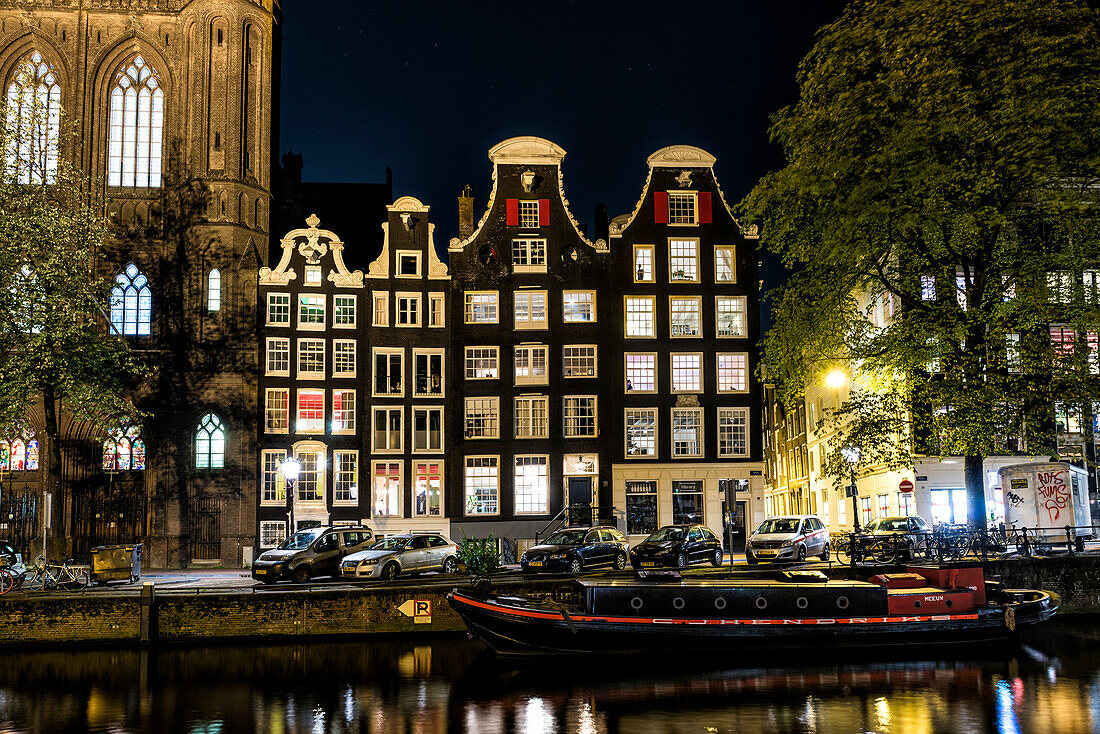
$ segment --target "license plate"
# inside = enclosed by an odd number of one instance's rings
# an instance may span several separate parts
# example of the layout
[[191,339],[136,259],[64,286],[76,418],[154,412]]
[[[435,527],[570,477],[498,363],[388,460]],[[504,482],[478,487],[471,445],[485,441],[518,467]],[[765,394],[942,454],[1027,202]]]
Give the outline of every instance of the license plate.
[[257,569],[254,571],[256,575],[263,575],[267,573],[268,572],[264,569]]
[[648,562],[642,562],[641,565],[643,567],[655,567],[657,564],[654,562],[650,561]]
[[773,550],[760,550],[755,553],[759,556],[773,556],[778,552]]
[[530,566],[539,567],[543,566],[543,561],[531,561],[527,564]]

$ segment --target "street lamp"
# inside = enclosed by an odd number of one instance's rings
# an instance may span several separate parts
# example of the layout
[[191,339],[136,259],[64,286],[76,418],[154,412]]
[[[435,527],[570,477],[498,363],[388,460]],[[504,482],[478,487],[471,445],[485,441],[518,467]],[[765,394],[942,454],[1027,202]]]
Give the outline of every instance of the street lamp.
[[294,509],[295,505],[294,490],[294,486],[297,480],[301,467],[300,462],[292,455],[285,459],[280,463],[278,468],[285,480],[285,491],[289,524],[289,530],[288,537],[293,534],[295,530]]
[[859,520],[859,511],[857,499],[857,485],[856,468],[861,456],[861,452],[859,448],[855,446],[848,446],[841,449],[841,453],[844,460],[849,465],[851,482],[848,492],[852,499],[853,513],[853,525],[855,534],[861,532]]
[[832,370],[826,374],[824,381],[827,387],[836,390],[838,390],[846,384],[847,380],[846,374],[841,370],[837,368]]

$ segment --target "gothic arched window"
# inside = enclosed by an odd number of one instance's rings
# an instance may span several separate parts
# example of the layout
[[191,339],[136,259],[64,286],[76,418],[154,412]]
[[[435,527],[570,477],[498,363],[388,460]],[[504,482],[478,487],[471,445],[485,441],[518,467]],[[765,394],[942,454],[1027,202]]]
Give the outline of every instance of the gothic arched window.
[[212,413],[208,413],[201,418],[196,434],[196,469],[219,469],[224,467],[225,430],[220,418]]
[[145,445],[141,435],[141,429],[128,418],[122,418],[118,425],[108,430],[108,437],[103,444],[103,459],[102,466],[105,471],[145,470]]
[[116,283],[111,292],[110,314],[112,324],[119,334],[130,336],[146,336],[150,334],[151,314],[151,293],[146,276],[131,261],[116,277]]
[[221,306],[221,277],[218,269],[213,269],[209,272],[207,285],[208,307],[208,311],[219,311]]
[[12,136],[4,153],[7,174],[19,183],[28,184],[53,183],[57,176],[57,148],[61,124],[61,88],[52,67],[42,59],[42,54],[35,51],[15,65],[15,71],[8,85],[8,129]]
[[116,75],[110,93],[108,141],[108,185],[126,187],[156,187],[161,185],[161,159],[164,111],[164,95],[157,73],[139,54],[122,67]]
[[21,421],[17,422],[9,428],[0,439],[0,470],[23,471],[34,471],[39,469],[39,445],[35,430]]

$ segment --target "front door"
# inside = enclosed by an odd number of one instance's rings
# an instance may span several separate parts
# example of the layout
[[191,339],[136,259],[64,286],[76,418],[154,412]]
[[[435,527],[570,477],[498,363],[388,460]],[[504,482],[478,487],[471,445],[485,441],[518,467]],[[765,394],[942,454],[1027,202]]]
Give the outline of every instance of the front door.
[[746,534],[745,529],[746,501],[735,501],[732,515],[728,515],[725,500],[723,500],[722,507],[724,526],[722,541],[723,545],[729,544],[732,533],[732,545],[731,552],[743,552],[745,548]]
[[569,525],[591,525],[593,521],[592,504],[592,477],[568,477],[566,504],[569,509]]

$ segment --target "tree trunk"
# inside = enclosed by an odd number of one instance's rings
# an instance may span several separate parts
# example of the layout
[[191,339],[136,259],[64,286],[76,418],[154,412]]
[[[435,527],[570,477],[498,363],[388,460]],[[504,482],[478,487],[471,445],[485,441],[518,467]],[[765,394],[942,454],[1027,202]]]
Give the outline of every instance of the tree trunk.
[[44,524],[47,520],[46,511],[51,512],[48,520],[50,527],[46,537],[47,557],[57,561],[65,559],[58,556],[68,554],[64,508],[65,503],[61,488],[61,480],[62,474],[60,440],[57,410],[56,394],[52,383],[48,383],[43,391],[45,430],[49,456],[46,486],[43,492],[51,494],[51,502],[48,506],[43,495],[42,502],[41,520]]
[[964,457],[964,476],[967,500],[967,523],[971,530],[977,531],[987,527],[989,520],[987,511],[984,484],[984,457],[976,454],[969,454]]

